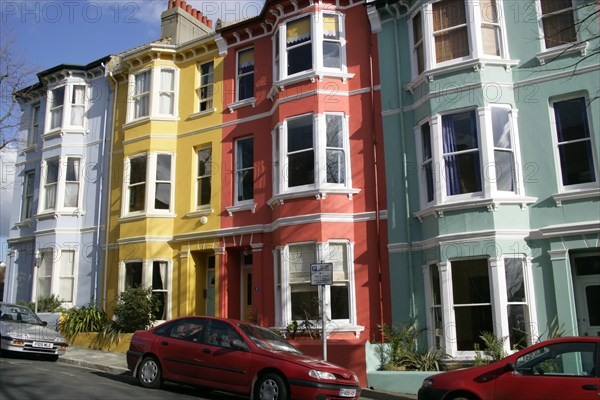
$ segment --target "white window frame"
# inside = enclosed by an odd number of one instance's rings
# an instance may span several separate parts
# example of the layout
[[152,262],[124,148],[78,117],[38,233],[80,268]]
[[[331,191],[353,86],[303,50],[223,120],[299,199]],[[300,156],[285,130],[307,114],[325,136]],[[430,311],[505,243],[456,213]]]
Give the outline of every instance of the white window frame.
[[235,158],[234,163],[234,205],[243,205],[254,204],[254,184],[253,187],[253,194],[251,198],[243,200],[239,200],[240,190],[239,186],[240,184],[240,177],[243,177],[244,173],[251,171],[253,178],[254,183],[254,150],[252,155],[252,167],[243,167],[239,164],[240,156],[240,152],[239,147],[241,142],[251,140],[253,148],[254,149],[254,136],[245,136],[235,140],[235,150],[234,154]]
[[[240,82],[242,78],[252,75],[253,79],[253,82],[255,82],[254,78],[255,76],[255,68],[256,64],[254,47],[249,47],[238,50],[236,54],[236,77],[235,98],[236,102],[245,101],[251,101],[255,99],[255,95],[254,90],[252,96],[240,98]],[[240,75],[240,56],[244,53],[252,50],[253,64],[253,69],[251,72],[241,73]]]
[[[171,319],[172,311],[172,292],[173,288],[172,281],[173,266],[171,260],[163,258],[158,258],[154,259],[145,260],[139,259],[130,259],[119,261],[119,272],[118,287],[119,293],[123,293],[126,290],[125,285],[125,281],[126,265],[129,263],[142,263],[142,287],[145,288],[152,287],[152,282],[153,266],[154,262],[162,262],[166,263],[166,280],[165,278],[166,289],[160,292],[167,292],[165,308],[166,316],[166,320]],[[164,320],[156,320],[155,323],[156,324],[166,321]]]
[[[197,147],[195,153],[196,154],[195,161],[196,159],[194,172],[195,180],[195,196],[194,194],[195,201],[194,206],[196,210],[201,211],[212,212],[211,207],[214,191],[213,180],[212,178],[215,172],[214,169],[214,148],[212,144],[208,144]],[[211,171],[207,174],[200,176],[198,171],[199,165],[199,153],[205,150],[210,148],[211,156],[209,164],[211,165]],[[208,204],[200,204],[200,198],[198,197],[199,187],[200,183],[202,179],[208,179],[210,183],[210,200]]]
[[[332,11],[317,11],[312,13],[306,13],[295,16],[283,22],[276,28],[276,32],[273,36],[273,70],[274,81],[276,86],[282,87],[287,84],[301,81],[307,79],[313,79],[316,75],[320,79],[325,76],[328,77],[341,78],[345,83],[345,80],[354,76],[354,74],[348,74],[346,54],[346,41],[345,14]],[[287,47],[287,24],[306,17],[310,18],[311,36],[310,42],[312,58],[312,68],[291,74],[288,74],[287,67],[288,62]],[[334,15],[338,17],[341,68],[337,68],[325,67],[323,61],[323,41],[324,43],[323,15]],[[275,53],[279,50],[279,54]]]
[[[53,158],[44,159],[41,166],[42,172],[41,176],[39,202],[38,214],[46,212],[56,212],[58,204],[61,204],[59,198],[59,183],[61,179],[60,168],[60,157],[51,157]],[[57,166],[57,177],[55,182],[48,183],[49,162],[56,162]],[[50,187],[54,187],[55,192],[53,206],[49,208],[47,198],[47,193]]]
[[[348,265],[346,266],[348,277],[347,281],[349,297],[348,301],[349,313],[349,319],[331,320],[331,293],[329,284],[325,286],[325,297],[324,297],[327,320],[336,326],[336,331],[352,331],[357,335],[365,328],[357,324],[356,296],[354,254],[354,243],[347,240],[332,239],[326,242],[302,242],[292,243],[279,247],[274,250],[274,274],[276,323],[283,328],[292,322],[291,288],[290,284],[289,265],[290,246],[311,245],[315,246],[315,260],[327,262],[327,251],[329,244],[343,244],[345,247],[345,255]],[[321,292],[317,286],[317,292],[320,300],[322,300]],[[310,284],[310,277],[309,280],[302,284]],[[314,324],[317,321],[310,321]]]
[[[417,162],[420,167],[418,171],[421,210],[440,205],[465,202],[476,199],[493,199],[510,200],[525,199],[523,181],[522,163],[520,153],[519,136],[517,120],[518,111],[509,105],[498,104],[491,107],[469,108],[457,109],[434,115],[433,117],[421,120],[414,128],[415,140],[417,147]],[[477,138],[479,147],[481,191],[454,195],[448,195],[446,190],[445,169],[443,142],[442,116],[457,114],[468,111],[475,111],[476,119]],[[498,190],[496,182],[497,176],[496,165],[494,155],[494,141],[492,119],[492,108],[504,110],[508,113],[511,145],[510,151],[513,155],[514,168],[510,171],[513,175],[513,191]],[[430,132],[432,157],[431,161],[434,193],[433,200],[429,202],[427,197],[426,177],[422,167],[425,161],[423,157],[423,146],[420,127],[429,122]]]
[[[180,71],[176,66],[161,65],[143,69],[130,73],[128,78],[129,84],[127,115],[126,128],[149,120],[178,121],[178,115],[179,87]],[[148,92],[136,93],[136,77],[144,73],[150,73]],[[160,105],[160,99],[162,92],[172,96],[173,113],[161,114]],[[163,91],[161,83],[163,69],[173,71],[173,90]],[[144,115],[136,116],[136,100],[146,96],[148,97],[148,114]]]
[[[537,324],[537,314],[534,290],[531,258],[521,254],[511,254],[497,258],[487,258],[490,290],[490,298],[492,318],[495,337],[509,337],[508,308],[510,304],[507,299],[505,268],[505,258],[518,258],[522,260],[523,266],[523,276],[528,318],[527,325],[529,329],[528,336],[534,341],[538,337]],[[441,340],[441,349],[451,358],[461,360],[472,360],[475,356],[475,351],[461,351],[457,350],[456,333],[456,322],[454,310],[454,301],[452,275],[452,266],[466,259],[458,259],[436,263],[439,272],[442,313],[442,325],[444,329]],[[424,277],[426,310],[431,310],[433,306],[431,298],[431,275],[429,269],[431,264],[427,264],[422,267]],[[436,347],[435,327],[432,314],[428,311],[427,315],[428,331],[428,342],[431,347]],[[513,353],[508,339],[504,341],[504,352]],[[488,257],[483,255],[481,259]]]
[[[273,138],[273,148],[275,164],[275,171],[273,191],[275,196],[280,195],[305,193],[316,190],[323,192],[353,192],[352,188],[349,131],[349,116],[343,113],[333,112],[318,114],[303,114],[290,117],[275,127]],[[298,118],[306,118],[312,116],[313,148],[315,167],[313,183],[289,188],[287,178],[288,158],[287,148],[288,142],[288,121]],[[328,115],[336,115],[342,117],[342,128],[345,171],[344,183],[327,183],[327,129],[326,120]]]
[[[543,14],[542,7],[541,3],[545,0],[536,0],[536,9],[538,13],[538,23],[540,35],[540,39],[542,52],[555,50],[568,48],[572,46],[579,41],[580,35],[576,27],[577,22],[576,7],[571,0],[571,7],[562,9],[557,11],[546,14]],[[557,15],[569,12],[569,9],[573,18],[573,23],[575,34],[575,40],[572,42],[562,44],[558,44],[554,46],[548,47],[546,44],[546,35],[544,29],[543,23],[543,19],[547,16]]]
[[[81,208],[82,202],[83,168],[83,158],[80,156],[66,156],[64,158],[65,162],[60,164],[59,169],[64,167],[64,173],[59,173],[61,183],[60,186],[62,187],[59,197],[62,197],[61,202],[63,209],[68,210],[77,210]],[[77,204],[74,206],[65,206],[65,199],[66,189],[67,183],[77,183]],[[76,181],[67,181],[68,167],[68,163],[70,159],[78,160],[78,165],[76,170],[76,174],[78,178]]]
[[41,107],[39,102],[31,105],[30,114],[30,126],[28,131],[27,142],[27,147],[35,146],[37,142],[40,135],[40,122],[39,120]]
[[[45,135],[52,134],[61,131],[70,131],[80,133],[84,133],[87,125],[87,115],[89,91],[87,84],[83,79],[75,78],[69,78],[67,81],[55,86],[49,88],[47,94],[47,106],[45,122]],[[72,119],[73,109],[77,107],[82,109],[82,121],[81,125],[74,125]],[[76,87],[84,87],[82,103],[73,103],[73,95]],[[62,88],[64,91],[64,97],[61,105],[54,105],[54,91]],[[60,109],[62,113],[61,122],[56,127],[52,127],[53,113]]]
[[[198,72],[199,82],[197,92],[198,101],[197,104],[197,113],[209,113],[215,111],[214,102],[214,62],[215,61],[211,60],[206,62],[200,63],[198,65]],[[212,72],[206,73],[207,82],[205,85],[204,81],[205,75],[203,75],[202,68],[207,65],[212,65]],[[207,96],[205,97],[202,96],[202,91],[205,87],[207,90]],[[202,111],[202,103],[206,103],[206,108]]]
[[[439,73],[443,73],[463,64],[470,65],[474,62],[481,63],[496,63],[510,65],[515,64],[514,60],[509,60],[503,0],[496,0],[497,15],[498,21],[493,23],[483,20],[480,0],[465,0],[465,23],[467,30],[469,53],[465,56],[440,62],[436,61],[435,43],[433,21],[433,4],[441,0],[435,0],[426,3],[412,12],[408,21],[409,28],[408,33],[411,46],[411,65],[413,81],[418,81],[425,75],[435,75]],[[499,29],[498,38],[499,44],[498,48],[500,55],[484,54],[482,27],[492,25]],[[423,48],[424,68],[422,72],[418,71],[413,23],[415,16],[421,12],[422,34],[423,38],[420,44]],[[447,30],[455,29],[452,27]]]
[[36,171],[33,169],[24,172],[23,189],[22,197],[21,216],[21,221],[29,220],[33,217],[35,213],[34,206],[34,199],[35,177]]
[[[83,129],[86,124],[86,116],[87,104],[88,92],[87,85],[80,83],[75,83],[68,86],[69,98],[69,108],[67,112],[68,116],[69,126],[78,129]],[[74,112],[76,108],[82,109],[81,124],[74,124],[73,118]],[[75,94],[75,89],[78,87],[83,87],[83,96],[80,103],[76,103],[77,99],[74,98]]]
[[[598,160],[599,154],[597,148],[598,143],[595,142],[596,137],[590,113],[592,109],[588,106],[586,114],[587,118],[586,120],[588,128],[590,134],[588,139],[591,145],[592,167],[595,174],[595,179],[590,182],[568,185],[564,185],[563,181],[561,165],[561,158],[559,150],[558,133],[558,129],[556,123],[555,104],[564,101],[572,100],[580,98],[584,100],[586,105],[590,105],[587,93],[576,93],[551,99],[549,106],[550,125],[551,129],[554,152],[555,168],[557,180],[557,184],[560,192],[567,192],[580,191],[590,189],[597,189],[600,178],[600,161]],[[581,138],[576,141],[582,141]]]
[[[158,69],[157,77],[156,78],[158,82],[156,84],[157,92],[157,107],[156,111],[157,115],[162,116],[167,116],[172,117],[177,115],[176,102],[176,87],[177,82],[176,77],[176,68],[169,68],[163,67]],[[172,72],[172,88],[164,88],[162,78],[163,80],[163,72]],[[170,107],[173,111],[166,112],[162,112],[161,108],[163,96],[169,98]]]
[[[62,279],[68,279],[72,280],[72,293],[73,301],[69,302],[67,301],[63,302],[63,307],[70,308],[76,304],[78,283],[79,255],[80,252],[78,246],[57,250],[53,247],[41,249],[39,253],[39,262],[43,263],[45,257],[50,257],[50,263],[51,275],[43,277],[50,280],[50,294],[55,296],[62,300],[64,300],[60,292],[60,284]],[[72,254],[73,260],[73,275],[62,275],[61,268],[61,260],[64,255],[63,252]],[[34,268],[33,276],[32,301],[36,301],[39,292],[38,281],[43,276],[40,276],[40,268]]]
[[[124,167],[123,192],[121,210],[121,217],[134,217],[138,216],[155,217],[174,217],[175,176],[176,158],[175,154],[171,152],[158,151],[154,152],[145,152],[127,156],[124,161]],[[131,185],[130,181],[131,177],[131,160],[140,157],[146,157],[146,171],[144,185],[145,185],[144,194],[144,208],[140,210],[129,211],[129,204],[131,193]],[[169,209],[155,209],[156,184],[168,182],[166,181],[157,181],[157,169],[158,155],[167,155],[171,157],[170,176],[170,200]],[[141,185],[141,182],[133,185]]]
[[[68,94],[67,91],[67,84],[63,84],[52,88],[49,88],[47,96],[47,120],[45,125],[47,128],[47,132],[51,132],[60,130],[63,126],[66,119],[65,110],[66,109],[65,105]],[[58,105],[55,92],[62,88],[63,92],[63,97],[62,101],[60,105]],[[54,116],[59,110],[61,114],[60,121],[57,121],[57,125],[53,124]]]

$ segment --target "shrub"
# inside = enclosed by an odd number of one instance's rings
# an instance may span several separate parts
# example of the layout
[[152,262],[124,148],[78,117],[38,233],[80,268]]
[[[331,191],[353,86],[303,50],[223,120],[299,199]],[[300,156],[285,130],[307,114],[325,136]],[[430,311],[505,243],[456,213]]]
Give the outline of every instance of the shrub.
[[158,298],[152,295],[152,288],[133,287],[121,293],[114,308],[114,314],[109,331],[127,333],[131,333],[137,330],[144,330],[151,326],[156,319],[157,314],[160,308],[160,303]]
[[[52,294],[53,295],[39,297],[37,300],[37,312],[56,312],[61,311],[61,306],[63,302],[56,296]],[[18,306],[19,305],[25,306],[35,311],[35,302],[30,302],[28,303],[22,300],[17,301]]]
[[79,308],[73,308],[64,312],[59,326],[59,330],[67,339],[72,340],[80,333],[85,332],[99,332],[103,330],[108,323],[109,320],[105,312],[101,309],[96,308],[94,304],[90,304],[89,307],[84,306]]
[[483,353],[483,355],[478,342],[474,344],[475,354],[475,360],[474,365],[483,365],[498,361],[508,356],[504,349],[504,343],[507,339],[507,337],[498,338],[491,332],[483,331],[479,337],[481,338],[485,346]]
[[439,363],[443,354],[439,351],[431,348],[424,352],[418,351],[417,340],[424,330],[419,328],[415,322],[398,326],[391,326],[384,324],[379,326],[385,339],[385,343],[379,345],[378,350],[381,364],[379,370],[404,370],[435,371],[439,370]]

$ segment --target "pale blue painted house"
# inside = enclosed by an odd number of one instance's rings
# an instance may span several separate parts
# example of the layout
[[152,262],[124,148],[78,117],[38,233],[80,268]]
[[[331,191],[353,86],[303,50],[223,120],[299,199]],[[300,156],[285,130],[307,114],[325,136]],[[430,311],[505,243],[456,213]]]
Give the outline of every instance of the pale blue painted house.
[[480,333],[487,330],[505,339],[507,351],[547,337],[554,326],[563,327],[565,335],[600,335],[600,73],[598,3],[590,0],[437,0],[400,1],[371,1],[368,7],[369,20],[378,37],[388,197],[389,246],[393,324],[401,324],[415,319],[428,330],[421,347],[437,347],[454,360],[473,360]]
[[107,57],[85,65],[60,65],[37,74],[40,82],[17,93],[22,114],[21,143],[16,165],[15,186],[8,244],[8,255],[4,301],[33,301],[37,298],[54,295],[61,299],[66,307],[87,305],[98,302],[102,269],[104,224],[106,205],[107,156],[111,127],[112,95],[105,74],[105,64],[111,59]]

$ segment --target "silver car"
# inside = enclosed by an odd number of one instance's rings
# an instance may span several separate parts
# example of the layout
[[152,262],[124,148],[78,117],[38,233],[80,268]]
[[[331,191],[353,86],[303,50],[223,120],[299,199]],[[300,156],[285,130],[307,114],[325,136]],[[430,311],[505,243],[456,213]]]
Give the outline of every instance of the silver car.
[[0,303],[0,320],[1,352],[16,352],[42,355],[52,361],[56,361],[60,355],[65,354],[68,344],[64,337],[57,332],[46,327],[47,322],[43,321],[31,310],[27,307],[19,305],[4,303]]

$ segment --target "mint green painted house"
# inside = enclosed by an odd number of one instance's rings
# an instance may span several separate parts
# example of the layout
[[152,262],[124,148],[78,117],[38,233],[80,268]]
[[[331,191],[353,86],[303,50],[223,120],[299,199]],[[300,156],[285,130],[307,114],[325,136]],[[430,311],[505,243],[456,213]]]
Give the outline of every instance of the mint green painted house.
[[493,331],[497,337],[506,337],[505,347],[507,351],[547,337],[555,321],[569,335],[600,335],[600,77],[599,6],[594,0],[478,0],[402,1],[370,1],[368,11],[371,28],[378,35],[388,200],[389,246],[393,324],[400,324],[414,319],[427,328],[427,341],[422,347],[436,346],[454,359],[472,359],[481,331]]

